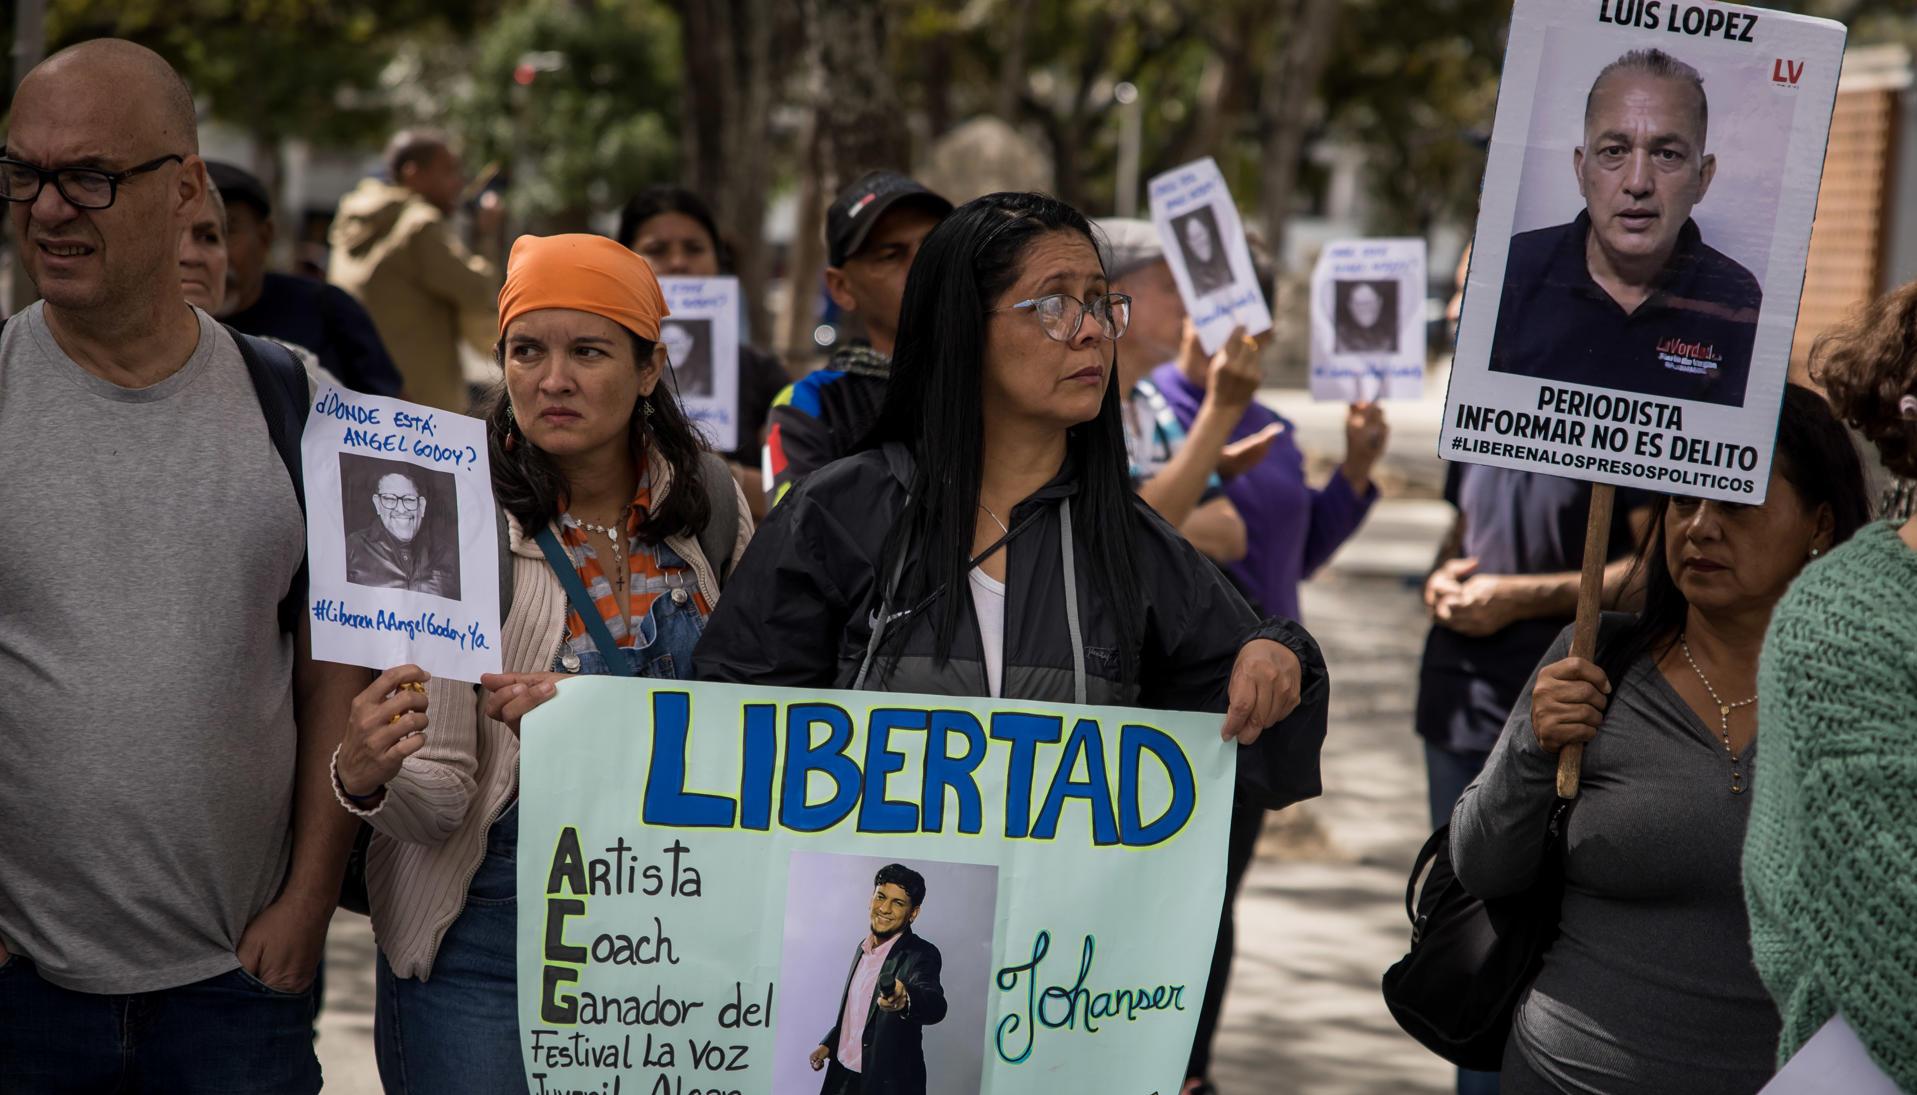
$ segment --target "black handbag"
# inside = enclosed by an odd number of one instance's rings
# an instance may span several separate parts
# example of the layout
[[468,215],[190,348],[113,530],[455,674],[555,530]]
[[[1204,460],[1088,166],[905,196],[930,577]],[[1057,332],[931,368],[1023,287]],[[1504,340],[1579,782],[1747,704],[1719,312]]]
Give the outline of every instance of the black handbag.
[[1558,934],[1564,879],[1565,830],[1573,800],[1558,799],[1547,820],[1547,840],[1537,877],[1523,893],[1486,900],[1469,894],[1453,872],[1446,825],[1432,835],[1419,852],[1406,890],[1406,910],[1412,924],[1411,950],[1383,975],[1383,996],[1394,1018],[1405,1032],[1444,1059],[1467,1070],[1499,1071],[1517,1003],[1538,973],[1545,953]]

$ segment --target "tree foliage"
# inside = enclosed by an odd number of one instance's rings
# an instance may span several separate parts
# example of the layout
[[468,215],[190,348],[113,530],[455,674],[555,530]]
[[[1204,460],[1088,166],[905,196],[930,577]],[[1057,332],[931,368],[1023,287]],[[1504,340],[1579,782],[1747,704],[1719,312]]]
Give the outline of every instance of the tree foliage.
[[[217,117],[263,137],[299,136],[319,144],[357,144],[384,130],[387,112],[378,82],[396,44],[409,34],[463,35],[492,14],[499,0],[48,0],[45,19],[47,52],[93,37],[120,36],[149,46],[173,63]],[[11,47],[11,20],[3,29]]]
[[[476,43],[470,91],[453,109],[453,120],[468,142],[468,159],[511,165],[514,211],[564,227],[582,228],[586,212],[614,208],[641,185],[677,177],[681,52],[677,20],[661,3],[600,0],[592,3],[535,2],[516,6],[490,25]],[[552,54],[559,67],[532,73],[529,84],[515,79],[529,54]]]

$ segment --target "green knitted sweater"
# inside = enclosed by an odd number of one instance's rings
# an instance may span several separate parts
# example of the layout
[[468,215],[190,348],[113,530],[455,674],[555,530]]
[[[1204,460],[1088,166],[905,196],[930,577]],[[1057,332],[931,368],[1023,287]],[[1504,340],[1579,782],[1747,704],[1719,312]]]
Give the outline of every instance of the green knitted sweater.
[[1759,683],[1763,778],[1755,782],[1743,867],[1755,963],[1783,1018],[1780,1064],[1840,1010],[1878,1064],[1905,1091],[1917,1092],[1917,555],[1898,537],[1896,526],[1880,522],[1869,526],[1802,574],[1775,610],[1760,663]]

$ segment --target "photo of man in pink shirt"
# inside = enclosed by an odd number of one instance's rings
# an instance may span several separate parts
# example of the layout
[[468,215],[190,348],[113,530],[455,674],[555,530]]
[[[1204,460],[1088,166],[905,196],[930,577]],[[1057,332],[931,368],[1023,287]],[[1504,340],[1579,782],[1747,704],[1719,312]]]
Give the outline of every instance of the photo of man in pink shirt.
[[897,862],[878,870],[869,907],[869,931],[857,944],[835,1024],[809,1056],[813,1071],[826,1070],[820,1095],[926,1095],[926,1073],[921,1028],[941,1022],[948,1009],[940,979],[941,957],[937,947],[912,932],[911,926],[921,912],[927,888],[921,874]]

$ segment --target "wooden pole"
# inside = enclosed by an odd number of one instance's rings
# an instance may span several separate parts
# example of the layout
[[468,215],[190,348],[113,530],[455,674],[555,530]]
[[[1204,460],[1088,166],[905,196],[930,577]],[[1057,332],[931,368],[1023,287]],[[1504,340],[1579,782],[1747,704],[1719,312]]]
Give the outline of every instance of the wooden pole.
[[[1608,484],[1599,483],[1592,486],[1588,516],[1571,656],[1588,660],[1594,657],[1602,607],[1604,574],[1608,559],[1615,488]],[[1581,742],[1564,746],[1558,755],[1557,792],[1560,797],[1570,799],[1578,796],[1583,746]]]

